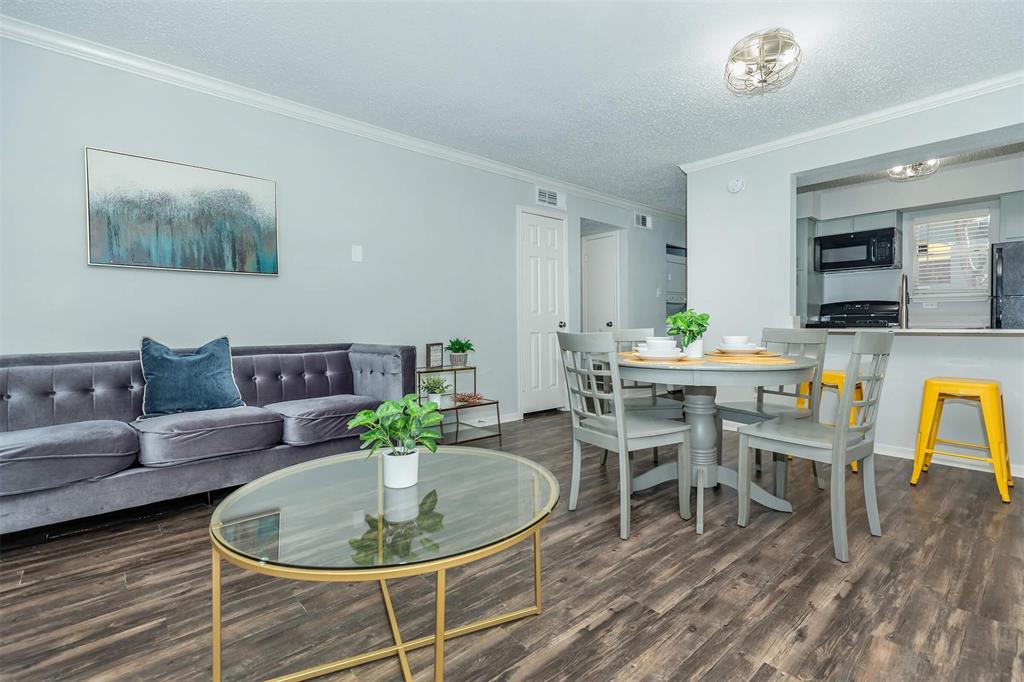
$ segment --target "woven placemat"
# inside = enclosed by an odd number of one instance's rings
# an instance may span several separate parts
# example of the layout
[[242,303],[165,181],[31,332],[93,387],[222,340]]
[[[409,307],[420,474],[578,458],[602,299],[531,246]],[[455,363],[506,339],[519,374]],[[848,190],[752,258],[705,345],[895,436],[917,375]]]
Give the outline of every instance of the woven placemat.
[[734,355],[725,357],[706,355],[706,359],[715,362],[733,364],[768,365],[784,365],[795,364],[794,360],[788,358],[780,357],[748,356],[738,356]]
[[639,358],[633,352],[621,352],[619,355],[621,363],[627,363],[631,365],[656,366],[660,366],[677,367],[685,365],[695,365],[702,364],[704,360],[696,360],[683,357],[679,358],[670,359],[648,360]]

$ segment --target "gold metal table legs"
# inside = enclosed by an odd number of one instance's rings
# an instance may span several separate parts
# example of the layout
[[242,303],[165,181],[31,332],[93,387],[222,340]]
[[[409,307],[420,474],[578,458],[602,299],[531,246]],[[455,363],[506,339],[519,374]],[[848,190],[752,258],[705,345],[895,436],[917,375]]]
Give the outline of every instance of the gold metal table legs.
[[[386,579],[380,578],[379,583],[394,643],[390,646],[274,678],[270,682],[298,682],[394,656],[398,657],[404,681],[413,682],[407,652],[434,644],[434,678],[436,682],[442,682],[444,678],[444,642],[450,639],[541,613],[541,542],[540,525],[523,537],[532,535],[534,548],[534,605],[502,614],[493,616],[451,629],[446,628],[445,615],[446,567],[462,564],[453,561],[436,570],[435,628],[433,634],[408,641],[402,640]],[[214,682],[220,682],[222,673],[221,650],[221,559],[225,558],[245,568],[243,564],[226,555],[215,544],[212,553],[212,631],[213,659],[212,674]],[[325,577],[324,582],[346,582],[336,575]],[[472,553],[466,563],[482,557]],[[283,571],[275,571],[272,575],[287,577]],[[305,574],[305,580],[316,580]]]

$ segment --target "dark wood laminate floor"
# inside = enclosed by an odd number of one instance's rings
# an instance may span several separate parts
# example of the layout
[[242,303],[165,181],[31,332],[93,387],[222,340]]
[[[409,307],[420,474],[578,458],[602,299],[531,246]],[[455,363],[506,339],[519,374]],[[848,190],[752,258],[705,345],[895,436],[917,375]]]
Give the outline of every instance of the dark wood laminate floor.
[[[673,483],[634,496],[632,539],[617,539],[616,465],[601,468],[597,450],[586,448],[583,488],[578,512],[567,512],[569,465],[568,417],[557,413],[506,426],[505,448],[548,465],[563,485],[563,495],[544,534],[544,614],[450,641],[446,646],[448,680],[660,680],[719,679],[1024,680],[1024,517],[1021,499],[1008,506],[999,502],[991,475],[937,466],[917,489],[907,485],[910,462],[879,457],[879,496],[884,536],[869,536],[857,476],[849,479],[851,563],[842,565],[832,555],[827,493],[816,491],[808,466],[797,462],[791,472],[792,515],[771,512],[755,504],[748,529],[735,526],[736,494],[726,488],[708,495],[706,532],[702,537],[677,516]],[[0,560],[0,675],[5,680],[202,680],[210,678],[210,557],[206,529],[212,508],[191,501],[141,519],[126,517],[39,544],[8,547]],[[374,584],[338,585],[291,582],[249,574],[224,564],[225,679],[254,681],[392,643],[378,589]],[[448,573],[448,620],[456,625],[495,611],[529,605],[532,580],[530,544]],[[391,591],[405,639],[431,632],[433,618],[432,578],[396,580]],[[349,681],[401,679],[396,658],[324,678]],[[432,648],[409,655],[416,679],[431,679]],[[726,453],[735,451],[735,434],[726,434]],[[638,470],[650,463],[648,452],[637,455]]]

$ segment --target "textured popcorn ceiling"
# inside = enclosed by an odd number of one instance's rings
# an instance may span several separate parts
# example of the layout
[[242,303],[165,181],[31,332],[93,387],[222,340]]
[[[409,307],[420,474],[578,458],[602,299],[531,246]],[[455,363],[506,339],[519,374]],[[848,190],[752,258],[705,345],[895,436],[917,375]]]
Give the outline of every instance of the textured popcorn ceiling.
[[[568,3],[442,2],[358,4],[316,1],[219,1],[3,0],[5,14],[381,126],[675,212],[684,212],[684,177],[674,165],[726,153],[1024,68],[1024,2],[750,3]],[[804,50],[804,61],[793,84],[765,97],[737,98],[722,85],[723,63],[733,43],[749,32],[777,25],[791,29]]]

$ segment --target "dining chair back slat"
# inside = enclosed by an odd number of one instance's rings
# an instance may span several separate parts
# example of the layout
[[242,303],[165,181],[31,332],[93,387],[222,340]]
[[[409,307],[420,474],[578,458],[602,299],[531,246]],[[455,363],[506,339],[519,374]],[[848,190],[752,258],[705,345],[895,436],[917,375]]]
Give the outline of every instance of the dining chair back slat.
[[765,394],[807,401],[812,413],[812,419],[817,419],[821,393],[821,378],[823,370],[827,335],[827,329],[764,328],[762,335],[762,344],[766,349],[780,353],[784,356],[793,356],[806,357],[814,360],[814,375],[811,381],[806,384],[809,388],[806,393],[800,384],[790,387],[780,385],[775,388],[757,387],[757,402],[759,407],[763,405]]

